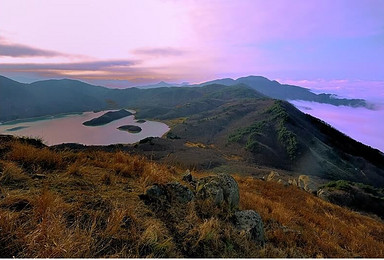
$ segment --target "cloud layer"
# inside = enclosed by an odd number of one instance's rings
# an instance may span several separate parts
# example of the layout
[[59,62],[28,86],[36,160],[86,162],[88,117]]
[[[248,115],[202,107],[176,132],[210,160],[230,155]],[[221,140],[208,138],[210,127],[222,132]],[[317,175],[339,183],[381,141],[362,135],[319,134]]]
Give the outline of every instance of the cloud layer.
[[178,49],[169,47],[167,48],[147,48],[137,49],[133,51],[134,54],[146,56],[156,56],[154,57],[163,56],[180,56],[186,53],[185,51]]
[[384,124],[383,120],[377,120],[384,117],[384,105],[378,110],[371,110],[363,108],[354,108],[343,106],[338,107],[331,105],[305,101],[293,101],[292,103],[303,112],[310,114],[318,118],[320,118],[334,127],[338,130],[355,139],[374,148],[378,149],[384,152],[384,141],[383,137],[384,129]]
[[64,54],[55,51],[45,50],[21,44],[10,43],[5,40],[4,38],[0,37],[0,57],[47,57],[64,56]]

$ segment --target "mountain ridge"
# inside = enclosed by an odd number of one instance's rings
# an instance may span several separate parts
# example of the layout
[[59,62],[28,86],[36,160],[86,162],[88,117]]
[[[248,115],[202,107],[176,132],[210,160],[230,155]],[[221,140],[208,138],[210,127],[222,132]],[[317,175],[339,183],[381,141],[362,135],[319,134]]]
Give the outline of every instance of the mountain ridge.
[[330,94],[325,93],[317,94],[310,91],[310,89],[297,86],[294,85],[282,84],[274,80],[270,80],[262,76],[249,76],[245,77],[241,77],[235,80],[228,78],[221,79],[215,80],[199,84],[202,86],[209,84],[216,83],[230,86],[236,84],[243,83],[265,95],[272,98],[284,100],[301,100],[310,101],[329,104],[338,106],[341,105],[355,107],[361,107],[372,108],[372,105],[368,104],[364,99],[355,99],[337,98]]
[[[193,99],[196,86],[203,87],[207,85],[216,84],[231,86],[242,84],[246,85],[266,96],[283,100],[292,99],[299,99],[332,104],[336,105],[361,106],[369,108],[369,104],[363,99],[341,99],[335,98],[330,94],[314,94],[307,89],[296,86],[284,85],[260,76],[254,76],[244,77],[234,80],[228,78],[211,81],[199,85],[176,87],[167,86],[166,87],[142,89],[135,87],[123,89],[110,89],[105,87],[92,85],[81,81],[70,79],[48,80],[38,81],[28,84],[15,81],[2,76],[0,77],[0,90],[2,94],[0,97],[0,121],[6,121],[28,117],[48,115],[54,113],[80,112],[116,108],[123,108],[123,106],[140,106],[141,102],[147,103],[146,100],[153,99],[159,101],[164,100],[165,96],[161,96],[162,94],[176,97],[180,93],[191,93]],[[29,97],[23,99],[20,97]]]

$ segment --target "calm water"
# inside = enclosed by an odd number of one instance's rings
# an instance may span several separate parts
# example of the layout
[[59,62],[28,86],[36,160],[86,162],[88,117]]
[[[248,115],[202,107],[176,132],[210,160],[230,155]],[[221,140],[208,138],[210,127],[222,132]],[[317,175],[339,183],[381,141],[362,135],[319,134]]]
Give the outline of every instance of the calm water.
[[[0,134],[9,134],[19,136],[38,137],[43,139],[45,144],[50,145],[65,143],[78,143],[88,145],[104,145],[124,143],[135,143],[147,137],[160,137],[170,129],[165,123],[151,121],[147,121],[143,123],[137,123],[133,115],[128,117],[123,118],[102,126],[85,126],[81,123],[100,116],[109,111],[95,112],[87,112],[80,114],[61,115],[59,116],[30,119],[21,121],[21,120],[0,124]],[[123,125],[136,125],[142,128],[141,133],[131,133],[116,129]]]

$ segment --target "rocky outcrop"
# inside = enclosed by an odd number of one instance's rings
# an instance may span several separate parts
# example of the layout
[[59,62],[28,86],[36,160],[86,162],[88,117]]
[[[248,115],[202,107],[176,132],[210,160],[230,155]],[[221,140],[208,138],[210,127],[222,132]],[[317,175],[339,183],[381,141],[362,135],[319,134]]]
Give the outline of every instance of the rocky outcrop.
[[282,176],[278,173],[274,171],[271,171],[268,175],[263,178],[267,181],[272,181],[280,183],[284,185],[285,186],[290,186],[288,185],[296,186],[308,192],[312,193],[316,193],[319,185],[312,178],[307,175],[300,175],[296,178],[292,178],[292,177],[289,178]]
[[239,211],[235,212],[232,218],[232,220],[236,228],[242,231],[244,231],[248,232],[253,240],[260,243],[264,243],[264,229],[262,220],[259,214],[252,210],[242,210],[244,211]]
[[192,190],[185,186],[177,182],[165,184],[155,184],[147,189],[145,193],[141,195],[141,198],[149,202],[176,202],[185,203],[194,199],[195,195],[198,200],[212,200],[216,206],[223,206],[224,204],[228,205],[230,209],[237,209],[239,205],[239,189],[237,183],[231,175],[220,173],[215,176],[210,176],[195,180],[188,170],[182,179],[187,182],[192,186]]
[[195,197],[192,191],[185,186],[184,186],[177,182],[172,182],[174,183],[170,183],[166,184],[167,196],[168,200],[173,201],[175,201],[179,203],[186,203],[192,201],[194,198]]
[[209,206],[212,201],[214,206],[230,214],[232,223],[239,231],[248,233],[253,240],[264,245],[264,232],[262,219],[258,213],[252,210],[238,211],[240,198],[238,184],[232,176],[224,173],[220,173],[214,176],[203,177],[197,180],[191,175],[190,171],[186,171],[183,177],[183,181],[187,182],[190,188],[177,182],[165,184],[156,184],[148,188],[145,193],[139,196],[148,204],[154,204],[157,209],[162,209],[162,214],[172,207],[182,211],[184,207],[181,205],[193,201],[197,204],[207,202]]
[[262,178],[267,181],[272,181],[277,182],[284,185],[285,186],[291,185],[290,183],[281,176],[280,175],[280,174],[274,171],[272,171],[265,177]]
[[240,198],[239,193],[239,189],[237,183],[232,176],[224,173],[220,173],[215,176],[211,176],[199,179],[196,185],[196,195],[198,199],[204,200],[209,199],[213,201],[215,205],[219,206],[226,202],[230,209],[237,209],[239,205],[239,200]]
[[299,187],[303,189],[308,192],[312,193],[316,193],[317,189],[318,186],[314,180],[307,175],[300,175],[298,178],[297,182]]
[[266,176],[265,180],[266,178],[266,181],[277,181],[280,177],[279,173],[275,172],[276,171],[272,171]]
[[139,197],[148,203],[156,203],[161,204],[178,202],[176,203],[185,203],[189,202],[193,200],[195,196],[191,190],[177,182],[173,182],[164,185],[156,184],[150,187],[146,190],[145,194],[140,195]]

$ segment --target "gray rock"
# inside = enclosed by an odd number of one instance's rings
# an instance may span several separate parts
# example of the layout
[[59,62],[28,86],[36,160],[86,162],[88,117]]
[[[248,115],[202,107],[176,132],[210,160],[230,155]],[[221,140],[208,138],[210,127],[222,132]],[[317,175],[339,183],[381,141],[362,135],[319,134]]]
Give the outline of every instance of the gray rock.
[[317,190],[318,185],[316,184],[315,180],[314,180],[307,175],[300,175],[297,180],[298,186],[306,191],[311,193],[315,193]]
[[170,203],[175,202],[182,203],[186,203],[194,199],[194,193],[186,187],[177,182],[173,182],[165,185],[156,184],[152,186],[146,190],[145,194],[140,195],[140,198],[150,203]]
[[282,179],[280,179],[276,182],[279,183],[285,186],[285,187],[289,186],[289,184],[286,180]]
[[289,184],[294,186],[298,186],[298,183],[296,179],[289,179],[288,182]]
[[249,232],[250,235],[253,240],[262,244],[264,244],[265,240],[264,235],[264,229],[262,220],[259,214],[256,212],[252,210],[244,210],[242,211],[238,211],[234,214],[233,218],[233,222],[235,226],[238,230]]
[[266,177],[266,181],[276,181],[276,179],[280,177],[280,174],[274,171],[271,171]]
[[147,189],[145,193],[138,196],[145,201],[150,203],[154,203],[165,202],[167,199],[166,193],[165,189],[161,186],[157,184],[155,184]]
[[184,175],[182,179],[183,180],[187,182],[193,186],[194,188],[196,184],[196,181],[194,177],[192,175],[190,171],[191,170],[187,170]]
[[184,186],[177,182],[172,182],[174,183],[169,183],[165,185],[166,189],[167,197],[170,202],[176,201],[180,203],[186,203],[191,201],[194,199],[194,195],[192,191],[185,186]]
[[209,176],[201,179],[197,181],[196,190],[196,194],[197,198],[202,199],[211,199],[218,207],[225,201],[231,209],[236,209],[239,205],[239,189],[237,184],[233,177],[224,173],[220,173],[216,176]]
[[330,193],[328,189],[319,189],[317,192],[317,196],[322,199],[324,200],[328,200],[328,198],[330,194]]
[[240,197],[239,192],[239,188],[237,183],[231,175],[223,173],[218,174],[220,186],[222,187],[224,196],[224,200],[228,203],[231,208],[238,208],[239,204]]
[[224,201],[224,195],[223,190],[220,186],[219,182],[213,178],[206,177],[208,178],[199,179],[197,186],[197,191],[196,195],[198,199],[204,200],[208,199],[212,200],[214,204],[218,206],[222,204]]

